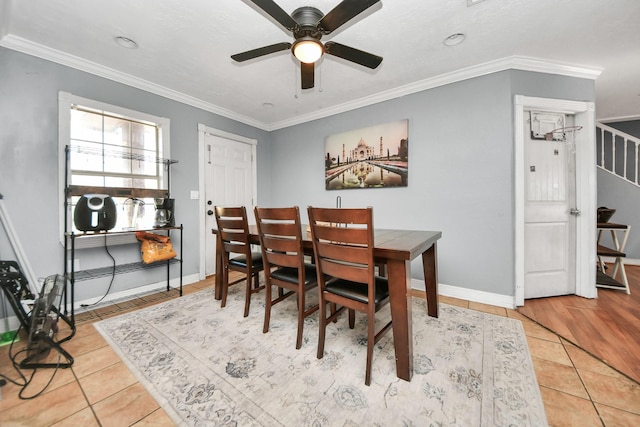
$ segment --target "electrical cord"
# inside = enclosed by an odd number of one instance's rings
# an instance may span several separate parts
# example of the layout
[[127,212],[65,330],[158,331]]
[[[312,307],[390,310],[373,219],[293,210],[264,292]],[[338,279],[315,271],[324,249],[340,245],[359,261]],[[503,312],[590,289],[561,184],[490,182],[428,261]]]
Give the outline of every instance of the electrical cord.
[[116,261],[110,252],[108,248],[107,241],[107,234],[105,234],[104,245],[105,250],[108,255],[112,260],[112,273],[110,282],[106,292],[99,300],[91,304],[81,304],[81,307],[87,307],[94,306],[100,303],[109,293],[112,287],[115,278],[116,266]]
[[27,351],[27,347],[18,350],[17,353],[13,354],[13,348],[20,331],[24,327],[20,325],[14,336],[9,349],[9,357],[15,370],[20,376],[20,380],[14,380],[3,374],[0,375],[3,379],[21,388],[17,396],[22,400],[30,400],[38,397],[44,393],[44,392],[52,382],[60,366],[61,360],[61,356],[59,353],[57,363],[52,375],[48,382],[44,385],[42,389],[33,395],[29,396],[25,396],[25,392],[27,388],[31,383],[38,369],[34,368],[29,378],[28,378],[23,374],[17,361],[17,357],[21,354]]

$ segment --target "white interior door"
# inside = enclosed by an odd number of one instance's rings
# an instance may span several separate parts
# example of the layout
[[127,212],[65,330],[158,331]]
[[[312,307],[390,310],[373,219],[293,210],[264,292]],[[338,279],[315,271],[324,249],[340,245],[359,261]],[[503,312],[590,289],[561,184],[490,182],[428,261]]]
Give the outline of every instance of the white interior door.
[[229,137],[208,132],[204,132],[201,136],[201,144],[203,149],[204,189],[200,194],[204,194],[204,202],[200,205],[204,207],[204,276],[215,274],[215,254],[216,242],[215,235],[211,234],[211,229],[216,227],[213,211],[215,206],[246,206],[249,223],[254,222],[253,211],[255,196],[256,179],[255,175],[256,169],[255,160],[255,140],[242,141],[234,137]]
[[556,133],[548,139],[544,138],[553,130],[570,125],[572,117],[559,113],[530,112],[525,114],[524,161],[525,184],[524,239],[525,285],[524,298],[533,298],[572,294],[576,293],[575,271],[576,267],[576,232],[575,149],[569,144],[573,139],[573,135]]
[[597,206],[596,189],[596,156],[595,105],[591,102],[546,98],[531,97],[515,94],[514,101],[514,158],[515,196],[514,200],[515,220],[515,295],[514,302],[515,306],[523,306],[525,299],[525,266],[527,257],[525,233],[525,207],[527,198],[525,180],[530,171],[525,160],[525,140],[529,138],[528,121],[529,111],[548,111],[571,115],[576,125],[583,128],[576,134],[575,147],[576,167],[575,171],[576,207],[581,210],[581,215],[574,218],[576,235],[575,242],[575,281],[576,295],[588,298],[597,298],[597,289],[595,284],[596,242],[596,210]]

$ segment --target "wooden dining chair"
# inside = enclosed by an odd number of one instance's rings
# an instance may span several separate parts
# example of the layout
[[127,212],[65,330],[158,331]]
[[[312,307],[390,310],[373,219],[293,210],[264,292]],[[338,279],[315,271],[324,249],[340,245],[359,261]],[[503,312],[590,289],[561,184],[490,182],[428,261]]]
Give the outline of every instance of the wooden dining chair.
[[[255,207],[254,211],[259,234],[262,253],[266,286],[266,300],[263,333],[268,332],[272,307],[282,301],[293,295],[297,296],[297,329],[296,350],[302,346],[304,319],[319,309],[317,304],[307,307],[305,293],[317,286],[317,280],[316,269],[314,265],[306,262],[302,239],[299,208],[295,206],[282,208],[265,208]],[[277,287],[279,291],[274,300],[272,292],[272,286]]]
[[[346,309],[349,313],[349,327],[353,330],[355,322],[355,311],[366,313],[368,325],[367,344],[367,354],[365,384],[370,386],[371,378],[371,368],[374,344],[393,326],[390,320],[376,333],[374,316],[379,309],[389,302],[388,280],[375,275],[374,252],[373,212],[371,207],[355,209],[331,208],[317,208],[309,206],[308,212],[318,276],[319,303],[320,323],[317,358],[323,358],[326,330],[327,325]],[[340,306],[339,310],[330,310],[328,317],[325,309],[328,303]]]
[[[249,237],[248,222],[245,207],[225,207],[215,206],[214,211],[218,230],[217,237],[219,241],[218,246],[222,252],[222,296],[221,307],[225,307],[229,286],[246,280],[246,288],[244,317],[248,316],[250,308],[251,295],[264,289],[265,285],[260,285],[258,273],[264,269],[263,261],[261,252],[252,251]],[[229,270],[242,272],[247,276],[229,283]]]

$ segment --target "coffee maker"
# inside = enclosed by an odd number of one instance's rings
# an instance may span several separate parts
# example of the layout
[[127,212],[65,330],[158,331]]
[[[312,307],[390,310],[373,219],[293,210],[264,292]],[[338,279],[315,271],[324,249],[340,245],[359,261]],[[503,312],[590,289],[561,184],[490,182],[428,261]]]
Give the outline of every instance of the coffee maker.
[[175,200],[167,198],[155,198],[154,201],[156,210],[155,215],[154,227],[158,228],[163,227],[170,227],[175,225],[174,212],[174,204]]

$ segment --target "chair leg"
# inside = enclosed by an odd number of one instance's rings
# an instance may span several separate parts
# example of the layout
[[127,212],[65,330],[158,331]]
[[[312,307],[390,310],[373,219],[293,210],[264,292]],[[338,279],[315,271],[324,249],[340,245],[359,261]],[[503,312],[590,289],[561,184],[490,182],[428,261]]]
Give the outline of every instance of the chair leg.
[[305,296],[304,289],[300,289],[297,291],[298,313],[298,323],[297,332],[296,349],[300,349],[302,344],[303,332],[304,319],[305,305]]
[[260,285],[259,282],[259,272],[256,272],[254,276],[254,289],[258,289]]
[[324,350],[326,327],[326,308],[325,303],[321,294],[319,304],[319,334],[318,341],[317,358],[319,359],[323,358],[324,354]]
[[244,317],[247,317],[249,314],[251,298],[252,289],[251,288],[252,280],[253,276],[249,273],[248,272],[246,279],[246,289],[245,302]]
[[365,379],[365,385],[369,386],[371,382],[371,369],[372,363],[373,353],[375,342],[375,323],[374,316],[370,315],[368,317],[368,327],[367,350],[366,370]]
[[349,327],[350,329],[354,329],[355,323],[355,310],[351,309],[349,309]]
[[221,308],[224,308],[226,305],[228,290],[229,285],[228,284],[228,278],[229,276],[228,269],[224,267],[222,269],[222,291]]
[[270,317],[272,302],[272,286],[267,282],[265,292],[266,296],[265,305],[265,315],[264,320],[263,333],[267,333],[269,330],[270,321]]

